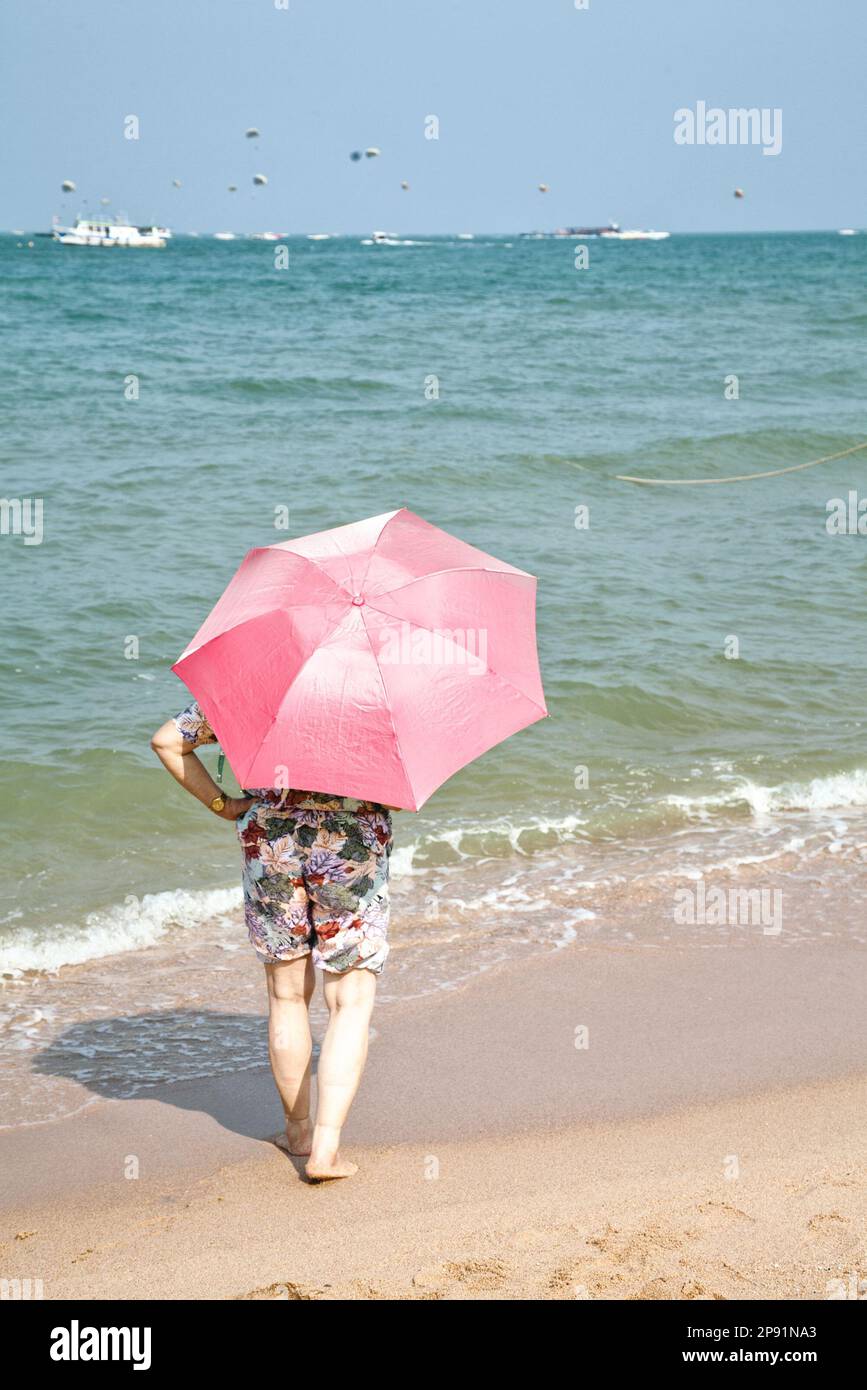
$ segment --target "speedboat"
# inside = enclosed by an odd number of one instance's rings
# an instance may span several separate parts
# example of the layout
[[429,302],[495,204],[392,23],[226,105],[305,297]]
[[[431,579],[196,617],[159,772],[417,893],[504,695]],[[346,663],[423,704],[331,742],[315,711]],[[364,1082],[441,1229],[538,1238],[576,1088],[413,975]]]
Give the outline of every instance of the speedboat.
[[393,246],[402,245],[401,240],[392,233],[388,233],[383,231],[373,231],[371,238],[363,239],[361,245],[386,245]]

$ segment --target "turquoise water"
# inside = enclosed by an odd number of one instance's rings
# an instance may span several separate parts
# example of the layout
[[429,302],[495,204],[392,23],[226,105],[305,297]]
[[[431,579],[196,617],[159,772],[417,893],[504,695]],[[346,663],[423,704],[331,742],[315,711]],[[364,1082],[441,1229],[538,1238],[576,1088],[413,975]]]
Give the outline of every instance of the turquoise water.
[[[206,815],[165,776],[147,746],[150,733],[189,698],[169,669],[249,548],[287,538],[274,524],[275,508],[289,507],[289,534],[303,534],[403,505],[539,577],[539,643],[550,717],[492,752],[436,793],[419,817],[399,817],[397,868],[512,860],[563,842],[626,853],[649,839],[671,844],[693,824],[748,831],[758,815],[857,814],[867,803],[863,710],[867,656],[863,622],[867,535],[828,536],[826,502],[867,486],[867,451],[808,471],[733,486],[647,489],[616,481],[616,473],[713,478],[800,463],[867,440],[866,236],[679,236],[658,244],[590,243],[590,268],[576,271],[569,240],[427,239],[395,247],[291,239],[286,270],[270,244],[177,239],[163,252],[114,254],[1,237],[3,496],[43,498],[44,541],[0,536],[4,638],[0,657],[3,799],[0,955],[15,968],[55,965],[150,942],[180,917],[205,919],[238,876],[232,828]],[[724,399],[724,377],[738,375],[740,399]],[[575,508],[590,507],[589,529],[575,529]],[[429,376],[439,377],[439,400],[424,398]],[[138,377],[139,399],[124,399],[128,377]],[[739,638],[739,659],[724,655],[730,635]],[[138,659],[126,659],[127,638],[138,638]]]

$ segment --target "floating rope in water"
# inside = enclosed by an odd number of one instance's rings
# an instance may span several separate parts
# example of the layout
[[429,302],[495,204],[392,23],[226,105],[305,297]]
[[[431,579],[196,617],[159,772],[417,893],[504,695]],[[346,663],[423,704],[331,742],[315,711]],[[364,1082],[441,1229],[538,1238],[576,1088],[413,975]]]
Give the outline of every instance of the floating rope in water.
[[700,485],[725,484],[777,476],[809,468],[845,457],[867,448],[867,440],[838,453],[803,463],[782,468],[743,475],[736,475],[720,478],[682,479],[676,478],[655,478],[643,476],[615,475],[616,480],[643,485]]

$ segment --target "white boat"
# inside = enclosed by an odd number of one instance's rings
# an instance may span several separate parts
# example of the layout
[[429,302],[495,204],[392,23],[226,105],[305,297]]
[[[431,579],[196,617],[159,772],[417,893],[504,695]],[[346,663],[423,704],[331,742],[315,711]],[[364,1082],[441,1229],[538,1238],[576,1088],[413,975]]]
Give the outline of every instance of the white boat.
[[857,229],[849,228],[839,229],[839,234],[843,236],[853,236],[857,234]]
[[287,234],[270,232],[249,233],[249,239],[272,242],[281,240],[285,238]]
[[361,245],[388,245],[393,246],[402,245],[401,240],[392,233],[388,233],[383,231],[374,231],[371,238],[363,239]]
[[636,229],[621,229],[601,229],[598,235],[603,238],[627,240],[641,240],[660,241],[668,238],[671,233],[650,230]]
[[332,234],[324,233],[317,233],[313,234],[307,234],[307,239],[314,241],[321,241],[331,239]]
[[72,227],[63,227],[55,219],[52,229],[53,239],[63,245],[110,247],[138,247],[161,248],[166,247],[166,229],[149,228],[144,230],[122,221],[104,218],[96,219],[86,219],[79,217]]
[[462,240],[473,240],[475,235],[471,232],[462,232],[457,234],[457,239]]
[[235,239],[235,234],[231,232],[218,232],[213,234],[213,238],[222,241],[230,241]]
[[170,229],[166,227],[161,227],[156,224],[151,224],[147,226],[139,226],[138,230],[143,235],[152,235],[160,237],[166,240],[172,239],[172,233]]

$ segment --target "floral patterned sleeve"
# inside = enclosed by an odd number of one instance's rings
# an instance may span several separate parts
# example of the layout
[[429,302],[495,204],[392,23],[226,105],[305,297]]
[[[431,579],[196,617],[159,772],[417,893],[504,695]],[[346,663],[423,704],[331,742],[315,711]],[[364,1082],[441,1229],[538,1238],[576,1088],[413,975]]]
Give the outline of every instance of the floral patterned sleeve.
[[185,741],[192,743],[194,748],[204,744],[216,742],[217,739],[197,701],[195,701],[174,717],[173,722]]

